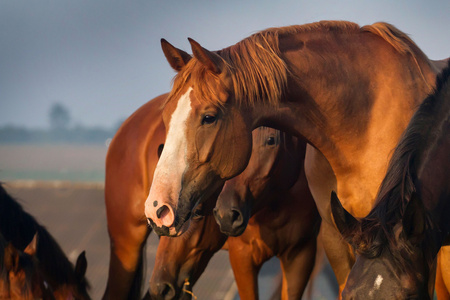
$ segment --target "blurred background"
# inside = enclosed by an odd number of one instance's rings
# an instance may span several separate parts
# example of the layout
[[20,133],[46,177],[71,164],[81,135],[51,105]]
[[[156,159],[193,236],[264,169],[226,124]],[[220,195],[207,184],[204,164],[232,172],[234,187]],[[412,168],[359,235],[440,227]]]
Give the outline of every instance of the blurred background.
[[[191,53],[187,37],[191,37],[210,50],[216,50],[229,46],[258,31],[271,27],[310,23],[321,20],[346,20],[365,25],[380,21],[391,23],[409,35],[430,59],[443,59],[450,56],[450,40],[448,36],[450,25],[450,0],[380,0],[376,1],[350,0],[245,0],[210,1],[142,0],[131,1],[117,0],[35,0],[0,0],[0,181],[7,182],[7,188],[20,198],[23,204],[44,223],[63,245],[64,250],[73,256],[88,247],[89,277],[94,281],[95,299],[101,296],[106,278],[108,245],[102,191],[104,176],[104,161],[108,145],[121,123],[135,110],[149,100],[170,90],[172,78],[175,74],[166,61],[160,47],[160,39],[164,38],[177,47]],[[85,228],[75,236],[72,225],[60,226],[63,221],[55,216],[70,205],[73,222],[84,222]],[[221,282],[227,292],[233,290],[231,271],[227,269],[226,283]],[[334,286],[328,295],[324,288],[314,299],[331,299],[335,293]],[[90,216],[77,204],[81,192]],[[151,246],[149,251],[154,254],[155,246]],[[48,198],[46,203],[36,200]],[[57,203],[64,204],[57,211]],[[223,300],[223,293],[215,298]],[[83,241],[78,244],[68,239]],[[210,295],[203,298],[215,299]]]

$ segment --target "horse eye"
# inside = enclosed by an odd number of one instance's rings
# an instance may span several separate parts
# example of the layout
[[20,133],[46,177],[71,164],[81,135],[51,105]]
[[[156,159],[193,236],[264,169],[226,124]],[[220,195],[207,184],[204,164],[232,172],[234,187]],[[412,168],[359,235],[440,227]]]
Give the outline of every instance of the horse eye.
[[216,121],[216,117],[211,115],[205,115],[202,120],[201,124],[203,125],[208,124],[212,124]]
[[275,145],[275,138],[273,137],[269,137],[268,139],[267,137],[266,144],[269,145]]
[[195,220],[199,220],[203,218],[204,217],[203,213],[199,210],[197,210],[194,212],[193,213],[192,219]]

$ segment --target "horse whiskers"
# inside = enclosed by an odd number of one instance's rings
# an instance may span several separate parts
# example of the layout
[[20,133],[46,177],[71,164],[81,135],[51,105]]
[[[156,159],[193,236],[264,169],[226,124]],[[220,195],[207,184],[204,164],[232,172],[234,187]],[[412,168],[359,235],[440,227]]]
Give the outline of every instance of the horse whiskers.
[[185,286],[189,286],[190,284],[189,280],[190,279],[186,278],[184,283],[182,291],[189,294],[193,297],[194,300],[197,300],[197,298],[193,292],[186,289]]

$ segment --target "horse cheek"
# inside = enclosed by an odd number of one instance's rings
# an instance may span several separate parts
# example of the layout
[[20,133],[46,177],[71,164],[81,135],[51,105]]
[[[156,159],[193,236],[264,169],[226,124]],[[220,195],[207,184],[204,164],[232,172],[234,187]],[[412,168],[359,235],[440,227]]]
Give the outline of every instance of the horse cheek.
[[195,147],[194,151],[196,151],[198,163],[200,164],[204,164],[210,161],[213,155],[213,147],[216,140],[217,130],[214,130],[214,132],[200,128],[196,134],[195,143]]

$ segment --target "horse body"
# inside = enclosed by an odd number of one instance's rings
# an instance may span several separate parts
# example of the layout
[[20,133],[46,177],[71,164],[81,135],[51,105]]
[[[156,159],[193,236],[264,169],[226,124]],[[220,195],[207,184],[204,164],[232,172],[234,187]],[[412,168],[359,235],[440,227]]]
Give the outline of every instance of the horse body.
[[[341,207],[335,195],[332,202],[333,212],[338,227],[346,238],[355,246],[359,255],[349,277],[343,295],[345,299],[365,298],[376,299],[382,298],[401,299],[428,299],[432,297],[434,285],[435,260],[439,250],[445,243],[449,236],[450,223],[447,217],[450,212],[450,189],[448,183],[450,164],[448,160],[450,145],[450,66],[438,78],[435,92],[425,99],[411,120],[394,152],[385,177],[380,187],[375,206],[368,216],[359,221],[355,219]],[[440,255],[443,272],[438,272],[438,281],[436,287],[439,299],[448,297],[448,292],[439,281],[447,280],[445,252]]]
[[[153,222],[155,230],[175,235],[185,231],[192,209],[202,201],[202,196],[210,195],[221,188],[226,180],[242,172],[248,161],[251,150],[251,130],[262,125],[273,127],[304,138],[327,159],[333,174],[321,174],[327,178],[336,177],[337,192],[345,207],[355,216],[364,216],[370,211],[379,185],[385,173],[389,157],[414,110],[432,88],[436,72],[434,66],[410,39],[391,25],[379,23],[361,28],[355,24],[346,22],[322,22],[307,25],[270,29],[256,34],[228,48],[215,52],[208,51],[190,39],[194,57],[190,58],[186,53],[163,41],[162,46],[169,63],[179,72],[174,81],[174,86],[163,112],[168,135],[174,143],[165,147],[172,149],[185,149],[181,156],[171,151],[171,158],[180,161],[177,165],[184,167],[175,181],[173,176],[170,181],[159,170],[170,173],[170,165],[163,159],[158,163],[153,184],[146,202],[146,216]],[[329,186],[319,186],[320,181],[309,176],[321,173],[306,169],[308,181],[323,221],[324,247],[328,255],[332,252],[337,253],[336,257],[328,256],[342,289],[353,261],[348,245],[343,244],[332,218],[329,199],[333,179],[329,179]],[[182,101],[185,108],[182,119],[171,120],[171,116]],[[161,158],[167,156],[163,150]]]
[[110,255],[109,272],[107,285],[103,299],[139,299],[141,290],[143,269],[143,251],[147,237],[150,232],[142,209],[151,184],[155,167],[158,160],[158,150],[160,145],[164,143],[165,137],[165,130],[161,115],[161,107],[168,95],[161,95],[143,105],[124,122],[115,135],[109,147],[106,159],[105,192],[105,202],[110,240]]
[[[83,299],[90,299],[86,289],[90,288],[85,275],[87,264],[84,252],[79,255],[75,267],[71,264],[58,244],[45,228],[39,224],[33,217],[22,209],[21,205],[14,200],[6,191],[2,185],[0,185],[0,233],[6,243],[9,243],[17,252],[16,258],[22,255],[28,255],[27,261],[31,258],[32,269],[30,268],[34,275],[39,277],[38,282],[45,282],[48,287],[42,288],[41,290],[50,291],[51,297],[46,299],[66,299],[70,298]],[[15,277],[16,282],[25,283],[24,278]],[[27,249],[32,245],[32,253],[27,253]]]

